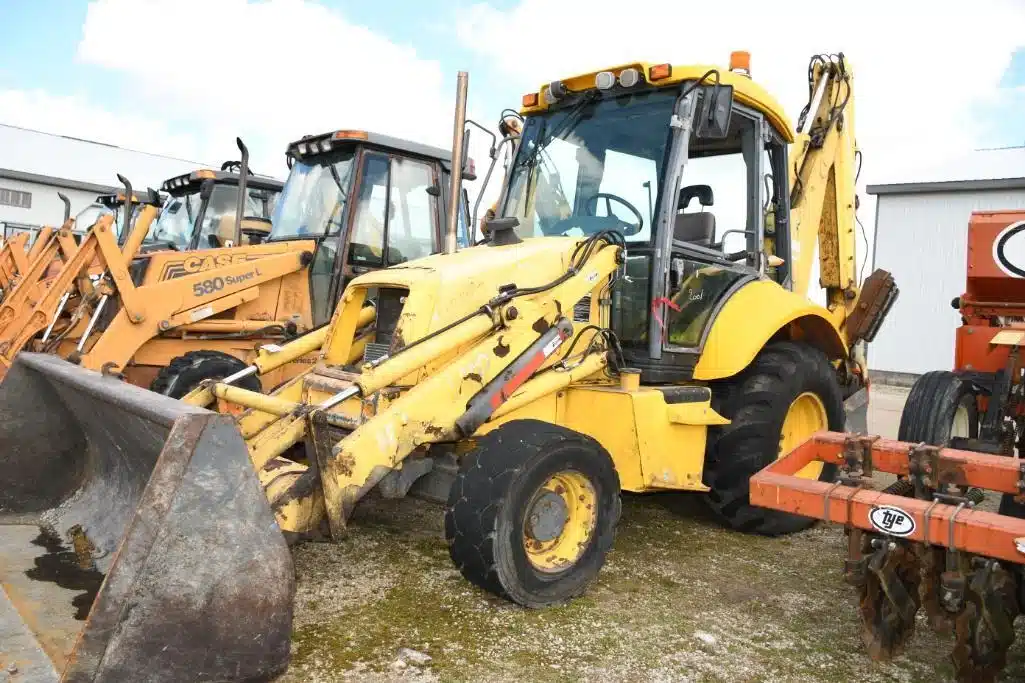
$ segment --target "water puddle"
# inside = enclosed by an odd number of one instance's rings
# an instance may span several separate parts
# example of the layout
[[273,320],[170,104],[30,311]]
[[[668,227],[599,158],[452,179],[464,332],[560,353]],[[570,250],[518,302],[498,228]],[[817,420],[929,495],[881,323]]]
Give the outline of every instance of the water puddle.
[[70,544],[66,544],[56,533],[49,529],[41,528],[38,536],[30,542],[45,549],[46,553],[34,559],[35,566],[25,571],[25,575],[33,580],[53,583],[68,590],[81,592],[72,599],[71,604],[75,611],[74,620],[85,621],[105,576],[97,569],[93,555],[93,547],[80,527],[75,526],[69,532]]

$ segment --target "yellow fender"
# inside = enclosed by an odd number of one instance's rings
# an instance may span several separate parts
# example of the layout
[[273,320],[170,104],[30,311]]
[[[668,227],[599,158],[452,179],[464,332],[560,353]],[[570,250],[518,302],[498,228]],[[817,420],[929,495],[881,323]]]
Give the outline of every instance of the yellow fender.
[[749,365],[768,342],[782,330],[784,339],[803,340],[822,350],[831,359],[846,357],[847,348],[843,337],[830,318],[827,310],[769,280],[759,280],[744,286],[727,300],[713,322],[693,377],[698,380],[714,380],[733,376]]

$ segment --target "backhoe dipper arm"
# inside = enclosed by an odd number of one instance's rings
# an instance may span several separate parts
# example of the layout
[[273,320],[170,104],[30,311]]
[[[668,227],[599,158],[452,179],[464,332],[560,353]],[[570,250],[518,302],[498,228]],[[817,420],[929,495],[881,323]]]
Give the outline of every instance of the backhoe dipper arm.
[[806,296],[816,283],[809,282],[816,248],[820,267],[820,286],[826,290],[827,305],[839,327],[855,307],[859,286],[856,277],[855,257],[856,237],[855,157],[853,73],[842,53],[838,55],[820,55],[813,58],[809,67],[809,102],[799,118],[797,134],[790,148],[789,186],[791,190],[792,258],[793,290]]

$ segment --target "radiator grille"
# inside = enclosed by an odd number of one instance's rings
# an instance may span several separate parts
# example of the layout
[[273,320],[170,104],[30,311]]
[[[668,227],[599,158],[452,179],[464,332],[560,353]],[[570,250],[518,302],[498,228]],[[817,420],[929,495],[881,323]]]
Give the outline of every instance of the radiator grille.
[[591,296],[587,295],[581,299],[574,305],[573,314],[573,322],[590,322]]

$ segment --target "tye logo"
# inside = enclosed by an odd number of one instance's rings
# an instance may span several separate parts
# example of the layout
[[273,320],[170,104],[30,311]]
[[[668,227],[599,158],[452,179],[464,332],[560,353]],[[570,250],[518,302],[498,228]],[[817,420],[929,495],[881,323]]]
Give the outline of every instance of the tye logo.
[[869,515],[870,522],[876,529],[885,534],[903,537],[909,536],[914,532],[916,525],[914,518],[902,509],[891,506],[880,506],[873,509]]

